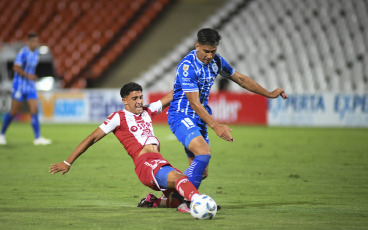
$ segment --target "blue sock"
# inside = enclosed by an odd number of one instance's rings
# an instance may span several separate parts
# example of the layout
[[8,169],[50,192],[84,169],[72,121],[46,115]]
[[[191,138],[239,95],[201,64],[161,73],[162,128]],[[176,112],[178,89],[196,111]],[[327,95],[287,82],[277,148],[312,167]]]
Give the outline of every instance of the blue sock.
[[31,117],[31,125],[33,129],[35,137],[36,138],[40,137],[40,126],[38,116],[38,114],[32,114]]
[[1,132],[2,135],[4,135],[7,129],[13,118],[13,116],[9,113],[7,113],[4,118],[3,124]]
[[191,165],[190,166],[187,170],[185,170],[184,174],[188,176],[189,181],[198,189],[200,185],[203,178],[203,174],[206,168],[209,163],[211,156],[212,155],[197,155],[193,160]]

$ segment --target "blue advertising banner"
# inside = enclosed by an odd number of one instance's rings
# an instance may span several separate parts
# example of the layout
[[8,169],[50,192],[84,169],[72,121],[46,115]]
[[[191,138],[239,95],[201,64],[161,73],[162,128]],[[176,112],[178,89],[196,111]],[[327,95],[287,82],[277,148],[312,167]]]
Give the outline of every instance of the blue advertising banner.
[[[38,92],[40,101],[40,118],[42,122],[84,123],[101,123],[113,112],[124,109],[124,105],[121,98],[119,89],[103,89],[99,90],[61,90],[46,92]],[[144,95],[144,101],[146,101],[146,97]]]
[[317,94],[307,93],[305,94],[295,94],[289,95],[289,100],[282,100],[281,98],[268,100],[268,124],[276,126],[337,126],[368,127],[368,94],[344,93],[329,93]]
[[124,105],[121,98],[119,90],[89,90],[85,92],[88,94],[87,99],[89,106],[89,112],[88,116],[90,121],[101,122],[102,122],[112,113],[116,111],[124,109]]
[[40,118],[42,121],[59,122],[89,122],[88,113],[89,106],[86,100],[86,94],[82,91],[57,91],[55,92],[45,92],[39,93],[40,105],[39,104],[40,112]]

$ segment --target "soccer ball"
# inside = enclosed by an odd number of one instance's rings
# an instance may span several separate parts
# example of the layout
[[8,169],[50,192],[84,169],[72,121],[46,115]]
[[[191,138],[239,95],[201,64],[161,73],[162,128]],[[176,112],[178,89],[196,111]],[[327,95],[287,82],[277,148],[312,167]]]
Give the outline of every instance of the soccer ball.
[[193,217],[197,219],[213,219],[215,216],[217,212],[217,205],[215,201],[210,197],[208,195],[202,194],[198,196],[191,202],[190,207],[190,212]]

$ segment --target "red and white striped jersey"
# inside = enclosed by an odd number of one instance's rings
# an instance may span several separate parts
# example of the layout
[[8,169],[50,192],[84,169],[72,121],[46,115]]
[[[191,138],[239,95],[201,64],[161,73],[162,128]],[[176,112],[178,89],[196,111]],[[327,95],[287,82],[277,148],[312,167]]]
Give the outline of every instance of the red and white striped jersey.
[[124,147],[130,156],[135,160],[139,153],[145,145],[151,144],[160,145],[158,138],[154,135],[152,123],[152,119],[158,114],[162,111],[162,104],[160,100],[143,107],[143,112],[138,115],[132,113],[124,109],[113,113],[99,126],[106,134],[113,132],[118,139]]

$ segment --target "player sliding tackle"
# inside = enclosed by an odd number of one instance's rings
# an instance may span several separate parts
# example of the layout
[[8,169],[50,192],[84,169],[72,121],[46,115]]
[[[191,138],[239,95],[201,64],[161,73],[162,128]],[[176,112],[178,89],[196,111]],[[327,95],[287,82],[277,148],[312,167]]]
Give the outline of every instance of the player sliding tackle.
[[[160,142],[153,132],[152,119],[154,117],[169,105],[172,98],[172,92],[157,101],[146,106],[143,106],[143,99],[142,88],[139,84],[133,83],[127,83],[121,88],[120,94],[126,109],[112,113],[98,128],[79,144],[70,156],[65,161],[51,165],[49,172],[53,174],[60,172],[64,174],[69,171],[73,162],[91,146],[111,132],[117,137],[133,160],[135,165],[135,172],[142,183],[147,186],[156,191],[163,190],[168,195],[174,189],[182,196],[190,201],[200,194],[187,177],[172,166],[160,153]],[[188,207],[184,206],[177,211],[185,212],[189,212]]]

